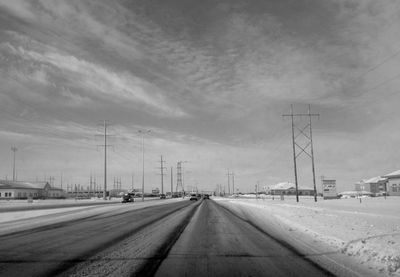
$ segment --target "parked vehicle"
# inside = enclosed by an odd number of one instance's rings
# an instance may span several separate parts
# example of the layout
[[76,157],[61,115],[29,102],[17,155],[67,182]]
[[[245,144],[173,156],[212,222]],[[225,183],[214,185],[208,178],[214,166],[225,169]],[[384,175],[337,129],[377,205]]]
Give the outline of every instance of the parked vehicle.
[[134,195],[136,194],[132,193],[125,193],[122,197],[122,203],[133,202],[134,202]]
[[160,199],[166,199],[166,195],[164,194],[160,194]]

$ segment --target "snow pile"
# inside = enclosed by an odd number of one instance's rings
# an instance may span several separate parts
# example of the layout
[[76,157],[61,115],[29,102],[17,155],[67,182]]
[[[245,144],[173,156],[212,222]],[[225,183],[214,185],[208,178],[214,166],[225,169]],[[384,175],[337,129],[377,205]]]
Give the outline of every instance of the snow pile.
[[363,268],[381,275],[400,276],[400,197],[390,197],[386,199],[382,197],[357,199],[319,200],[315,203],[313,198],[301,198],[298,204],[293,197],[285,197],[284,201],[273,199],[269,196],[257,199],[227,199],[219,198],[219,203],[253,220],[262,228],[270,231],[274,229],[277,235],[285,237],[289,243],[297,244],[302,250],[307,249],[310,253],[325,253],[337,263],[348,263],[348,267],[353,268],[359,273]]

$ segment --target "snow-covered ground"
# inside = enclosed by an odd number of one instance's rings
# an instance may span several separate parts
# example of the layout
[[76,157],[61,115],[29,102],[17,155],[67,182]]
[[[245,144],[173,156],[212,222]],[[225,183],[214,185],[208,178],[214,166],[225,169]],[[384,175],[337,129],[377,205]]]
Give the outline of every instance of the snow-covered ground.
[[351,199],[324,200],[319,198],[316,203],[313,198],[303,198],[297,203],[294,197],[286,197],[283,201],[278,197],[265,196],[256,200],[246,196],[239,198],[213,198],[223,205],[249,218],[262,228],[271,229],[271,224],[280,238],[286,238],[290,243],[303,250],[307,247],[321,253],[326,253],[339,264],[343,261],[357,268],[364,268],[371,272],[376,272],[376,276],[400,276],[400,197],[379,197],[373,198]]

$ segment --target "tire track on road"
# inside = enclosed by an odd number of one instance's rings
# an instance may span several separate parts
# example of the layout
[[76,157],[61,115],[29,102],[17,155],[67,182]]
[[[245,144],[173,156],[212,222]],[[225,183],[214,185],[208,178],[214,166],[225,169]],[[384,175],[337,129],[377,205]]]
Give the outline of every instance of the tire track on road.
[[203,203],[203,202],[199,204],[187,214],[180,224],[175,227],[170,233],[166,240],[164,242],[156,251],[153,257],[148,259],[146,263],[136,272],[130,276],[153,276],[158,269],[161,264],[167,257],[171,249],[184,231],[191,219],[195,213]]

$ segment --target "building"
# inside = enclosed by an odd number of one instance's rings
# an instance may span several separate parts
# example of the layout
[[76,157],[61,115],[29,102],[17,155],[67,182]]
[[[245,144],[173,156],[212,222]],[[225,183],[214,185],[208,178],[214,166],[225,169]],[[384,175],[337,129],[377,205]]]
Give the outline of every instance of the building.
[[51,187],[48,182],[32,182],[16,181],[0,180],[0,199],[25,199],[29,198],[36,199],[59,198],[65,198],[65,193],[62,189]]
[[369,192],[374,196],[382,195],[386,192],[387,188],[387,183],[388,179],[383,177],[378,176],[366,180],[362,180],[362,181],[355,184],[355,190],[358,191],[365,191]]
[[400,196],[400,170],[399,170],[392,172],[381,177],[383,178],[387,178],[386,189],[387,187],[387,195],[394,196]]
[[[296,188],[295,184],[288,182],[281,182],[269,188],[270,193],[273,195],[296,195]],[[298,194],[301,195],[314,195],[314,188],[298,187]]]

